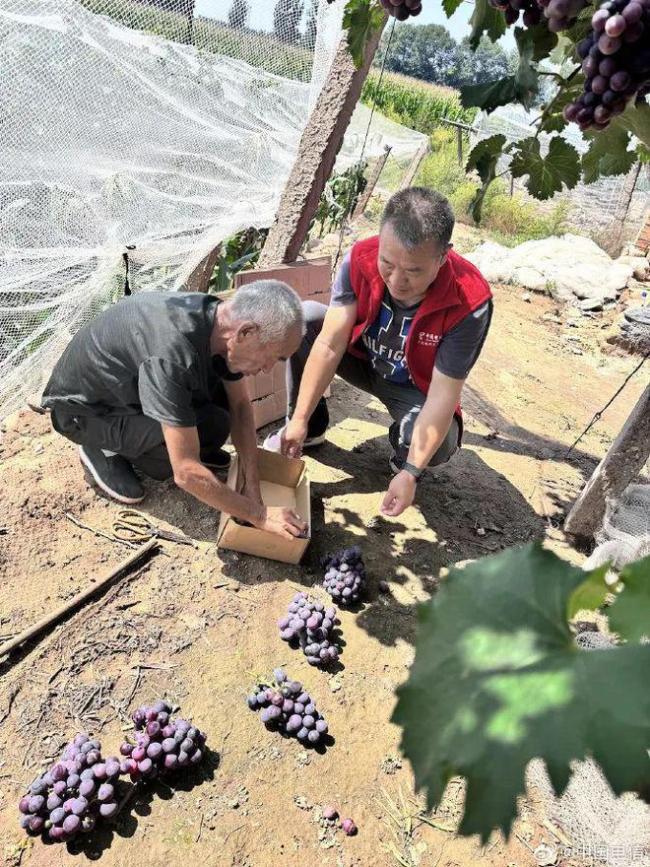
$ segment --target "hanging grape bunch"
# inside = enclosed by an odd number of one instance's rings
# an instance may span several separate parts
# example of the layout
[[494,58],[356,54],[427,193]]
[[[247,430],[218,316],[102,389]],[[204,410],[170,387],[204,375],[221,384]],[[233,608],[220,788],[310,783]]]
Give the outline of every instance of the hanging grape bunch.
[[338,660],[341,649],[336,642],[335,629],[341,623],[333,606],[326,608],[323,604],[301,592],[295,595],[288,607],[287,615],[278,621],[281,639],[300,647],[311,665],[325,666]]
[[121,769],[119,760],[113,757],[103,760],[100,741],[90,739],[87,734],[78,734],[65,749],[60,760],[52,765],[49,770],[31,784],[29,791],[20,801],[21,825],[32,837],[41,834],[55,842],[68,842],[81,832],[90,832],[101,819],[113,817],[119,809],[116,799],[115,785]]
[[310,695],[303,690],[302,684],[296,681],[289,681],[285,672],[281,669],[277,669],[272,673],[276,681],[272,684],[258,684],[257,691],[246,697],[249,708],[258,711],[261,720],[268,729],[296,737],[305,744],[315,745],[323,741],[328,731],[328,724],[316,708]]
[[400,21],[406,20],[410,17],[419,15],[422,10],[422,0],[381,0],[381,4],[386,11],[393,17]]
[[356,603],[360,599],[365,581],[366,574],[360,548],[355,546],[327,556],[322,561],[325,571],[323,586],[332,597],[336,601],[343,605]]
[[599,6],[591,20],[591,30],[587,37],[578,44],[577,50],[585,77],[584,91],[578,99],[565,107],[564,115],[567,120],[576,122],[582,130],[591,129],[599,130],[607,127],[613,117],[623,112],[628,104],[636,95],[644,96],[650,83],[650,0],[611,0]]
[[[489,4],[494,8],[503,12],[507,24],[511,25],[518,21],[520,14],[523,14],[523,23],[528,27],[538,25],[542,18],[542,11],[536,0],[489,0]],[[556,0],[551,0],[551,2],[556,2]]]
[[133,713],[132,718],[136,728],[135,745],[127,741],[121,745],[120,752],[124,758],[122,762],[122,773],[129,773],[134,783],[142,778],[146,779],[164,775],[189,765],[196,765],[202,760],[205,749],[206,735],[185,719],[172,719],[170,705],[163,701],[158,701],[149,707],[141,707]]

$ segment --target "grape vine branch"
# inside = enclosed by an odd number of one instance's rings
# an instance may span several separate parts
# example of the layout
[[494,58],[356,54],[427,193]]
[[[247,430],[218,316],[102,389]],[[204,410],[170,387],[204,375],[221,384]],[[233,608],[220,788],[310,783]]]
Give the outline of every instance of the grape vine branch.
[[[515,178],[524,178],[529,194],[544,201],[564,188],[573,189],[578,182],[592,183],[601,177],[626,174],[637,160],[650,161],[650,0],[607,0],[601,3],[588,0],[475,0],[471,21],[470,44],[475,51],[485,33],[494,42],[516,23],[514,32],[519,59],[515,72],[499,80],[461,88],[461,101],[465,107],[476,107],[489,113],[504,105],[519,104],[530,110],[539,97],[541,75],[554,82],[554,92],[541,108],[531,136],[509,143],[499,134],[482,140],[469,155],[467,170],[476,170],[482,182],[470,209],[478,222],[487,188],[497,175],[498,162],[505,156],[510,157],[510,171]],[[360,67],[364,47],[371,34],[383,24],[385,11],[400,21],[419,14],[424,4],[437,0],[347,0],[343,23],[354,62]],[[576,124],[585,134],[590,144],[583,155],[559,134],[570,124]],[[441,0],[447,18],[454,14],[463,0]]]

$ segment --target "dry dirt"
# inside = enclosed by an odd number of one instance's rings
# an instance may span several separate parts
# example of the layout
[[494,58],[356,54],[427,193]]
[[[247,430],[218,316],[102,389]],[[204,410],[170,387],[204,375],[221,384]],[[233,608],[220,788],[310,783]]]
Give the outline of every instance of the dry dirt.
[[[417,604],[434,592],[442,567],[538,537],[578,563],[582,556],[567,545],[560,528],[564,513],[621,426],[647,380],[638,375],[567,459],[566,449],[637,362],[633,358],[603,353],[602,328],[607,318],[578,318],[575,326],[555,323],[556,305],[539,295],[526,302],[516,288],[495,287],[496,314],[486,349],[466,388],[466,444],[450,465],[422,481],[417,507],[395,520],[378,519],[378,505],[388,482],[387,417],[380,404],[338,382],[331,402],[334,422],[326,445],[307,459],[313,486],[313,541],[303,566],[286,566],[215,550],[216,515],[169,484],[149,483],[142,509],[156,522],[191,535],[196,548],[163,543],[161,552],[106,593],[0,667],[0,864],[39,867],[80,864],[100,858],[105,867],[156,867],[172,863],[205,867],[291,867],[315,862],[327,867],[475,867],[526,867],[536,863],[532,850],[550,834],[529,802],[508,845],[497,836],[485,847],[452,834],[463,789],[454,782],[432,826],[420,819],[408,763],[399,760],[399,732],[390,720],[396,686],[405,679],[413,654]],[[118,507],[97,497],[84,483],[74,447],[51,432],[47,418],[25,411],[8,420],[0,447],[2,506],[0,545],[0,640],[13,636],[82,589],[128,553],[126,548],[73,524],[67,514],[108,533]],[[115,753],[129,722],[128,712],[141,702],[166,695],[208,732],[213,755],[203,771],[171,788],[158,786],[136,793],[109,831],[89,839],[82,853],[26,840],[18,826],[16,804],[24,786],[76,731],[97,733],[107,754]],[[293,592],[318,580],[320,555],[356,542],[362,545],[370,578],[368,598],[360,613],[342,613],[345,647],[340,672],[328,675],[315,670],[279,639],[276,624]],[[243,700],[254,677],[280,665],[306,684],[329,723],[336,742],[322,755],[266,731]],[[355,819],[361,832],[352,839],[319,824],[318,805],[330,802]],[[456,243],[463,249],[472,239],[462,232]],[[388,595],[377,592],[381,579],[390,583]]]

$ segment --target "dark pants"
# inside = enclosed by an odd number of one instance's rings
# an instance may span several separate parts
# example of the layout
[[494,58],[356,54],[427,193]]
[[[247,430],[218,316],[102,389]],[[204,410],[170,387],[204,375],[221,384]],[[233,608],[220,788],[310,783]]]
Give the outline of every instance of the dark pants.
[[[121,415],[75,416],[54,407],[51,414],[52,424],[56,431],[77,444],[111,451],[128,459],[133,466],[152,478],[159,480],[169,479],[174,476],[160,423],[144,415]],[[215,451],[224,444],[230,433],[230,418],[227,408],[213,404],[207,404],[195,409],[202,461],[208,462]]]
[[[388,381],[376,374],[369,361],[346,353],[337,367],[337,375],[353,386],[376,397],[386,408],[393,420],[389,430],[389,439],[398,458],[406,459],[410,446],[414,426],[426,397],[413,385],[399,385]],[[291,358],[287,366],[287,388],[289,403],[287,415],[291,417],[296,404],[300,383],[308,355],[322,327],[327,306],[313,301],[304,301],[303,306],[306,325],[306,334],[298,350]],[[435,466],[446,463],[459,448],[459,423],[455,416],[445,438],[428,465]],[[323,434],[330,422],[326,401],[322,398],[310,418],[308,428],[308,436],[318,436]]]

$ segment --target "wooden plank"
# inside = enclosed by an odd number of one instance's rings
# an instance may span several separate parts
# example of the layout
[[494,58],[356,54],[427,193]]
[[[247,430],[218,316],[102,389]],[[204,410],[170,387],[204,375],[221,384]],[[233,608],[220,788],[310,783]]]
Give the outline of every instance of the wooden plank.
[[429,151],[429,141],[427,141],[422,143],[422,144],[414,156],[412,161],[400,185],[400,190],[406,189],[412,185],[418,170],[423,160]]
[[356,70],[344,36],[341,40],[332,66],[301,138],[296,159],[281,198],[276,218],[271,228],[259,261],[260,268],[295,261],[305,239],[326,183],[330,176],[347,127],[360,96],[362,87],[375,54],[387,17],[385,12],[382,25],[371,37],[366,47],[363,66]]
[[352,215],[353,220],[362,216],[369,202],[375,187],[392,149],[390,145],[384,145],[384,154],[379,157],[368,180],[365,190],[358,200],[357,205]]
[[595,471],[566,518],[564,528],[567,533],[582,538],[591,538],[601,527],[605,512],[607,498],[617,498],[636,477],[650,456],[650,385],[648,385],[607,453]]

